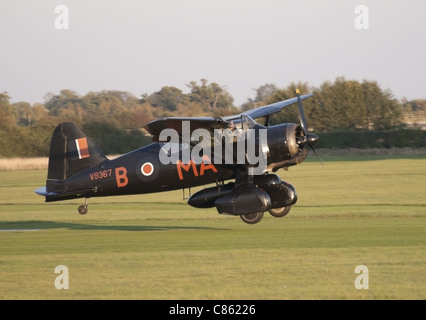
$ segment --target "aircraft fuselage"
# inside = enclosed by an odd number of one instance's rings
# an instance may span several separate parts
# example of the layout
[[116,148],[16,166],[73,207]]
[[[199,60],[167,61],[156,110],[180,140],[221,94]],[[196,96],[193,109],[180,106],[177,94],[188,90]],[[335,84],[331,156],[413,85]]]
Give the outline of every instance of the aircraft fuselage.
[[162,143],[153,143],[112,160],[106,160],[93,167],[75,174],[64,181],[47,181],[47,202],[67,199],[87,197],[85,198],[117,195],[151,193],[193,187],[231,179],[236,175],[231,165],[216,165],[207,161],[197,165],[191,161],[186,164],[179,161],[175,164],[161,164],[158,156],[161,151]]

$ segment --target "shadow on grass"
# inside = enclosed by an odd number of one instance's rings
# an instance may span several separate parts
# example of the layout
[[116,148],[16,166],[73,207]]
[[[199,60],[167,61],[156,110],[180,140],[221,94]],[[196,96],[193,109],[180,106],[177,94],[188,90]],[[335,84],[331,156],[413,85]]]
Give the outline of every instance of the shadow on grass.
[[194,226],[165,226],[157,225],[159,226],[147,225],[103,225],[87,224],[68,222],[40,221],[14,221],[12,222],[0,222],[0,232],[18,232],[33,231],[53,229],[61,229],[63,228],[71,230],[97,230],[120,231],[153,231],[176,230],[228,230],[224,228],[218,228]]

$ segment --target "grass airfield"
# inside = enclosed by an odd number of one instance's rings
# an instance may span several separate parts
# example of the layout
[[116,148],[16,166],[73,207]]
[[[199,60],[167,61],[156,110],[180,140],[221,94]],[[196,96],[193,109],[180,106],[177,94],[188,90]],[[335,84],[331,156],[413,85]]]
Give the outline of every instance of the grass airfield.
[[[164,193],[89,199],[89,213],[83,217],[77,213],[77,208],[84,200],[47,203],[32,191],[44,184],[47,172],[43,170],[0,172],[0,299],[274,299],[426,299],[426,156],[400,157],[324,157],[324,168],[316,161],[308,161],[287,171],[277,171],[281,177],[295,186],[299,199],[286,218],[275,218],[267,214],[258,225],[247,225],[237,217],[219,215],[215,209],[194,209],[182,199],[182,190]],[[69,290],[55,288],[55,268],[58,264],[67,266],[69,273]],[[354,282],[359,275],[354,270],[359,264],[368,267],[369,289],[356,289]]]

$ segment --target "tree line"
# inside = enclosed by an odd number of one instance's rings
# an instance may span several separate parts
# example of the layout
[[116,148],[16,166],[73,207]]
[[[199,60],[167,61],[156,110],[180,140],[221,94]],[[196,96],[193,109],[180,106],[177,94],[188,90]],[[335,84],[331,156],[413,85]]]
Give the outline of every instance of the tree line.
[[[153,93],[144,93],[139,98],[128,92],[111,90],[96,92],[90,92],[83,96],[72,90],[64,89],[57,94],[49,93],[45,96],[45,102],[31,105],[27,102],[10,103],[11,98],[6,92],[0,93],[0,157],[22,156],[27,157],[48,155],[51,134],[56,125],[64,121],[74,122],[78,126],[107,154],[117,154],[127,152],[149,143],[151,139],[140,129],[148,122],[159,117],[182,116],[226,116],[294,97],[295,88],[299,88],[303,94],[309,92],[314,94],[313,98],[304,101],[305,111],[309,127],[320,133],[350,131],[392,130],[403,126],[402,114],[404,110],[411,111],[426,109],[425,100],[397,101],[389,90],[384,90],[374,81],[361,81],[349,80],[341,77],[323,83],[318,87],[311,86],[305,82],[293,83],[281,88],[273,84],[266,84],[254,89],[254,97],[247,100],[243,105],[238,107],[234,105],[234,99],[225,86],[202,79],[198,82],[194,81],[187,84],[188,93],[172,86],[165,86]],[[291,122],[298,122],[297,108],[289,107],[272,117],[272,123]]]

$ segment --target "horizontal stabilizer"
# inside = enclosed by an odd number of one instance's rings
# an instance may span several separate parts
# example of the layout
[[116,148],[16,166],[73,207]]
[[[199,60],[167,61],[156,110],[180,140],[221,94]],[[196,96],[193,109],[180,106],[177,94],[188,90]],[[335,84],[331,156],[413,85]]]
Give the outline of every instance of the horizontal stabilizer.
[[44,196],[48,195],[47,194],[47,190],[46,187],[41,187],[37,189],[34,192],[39,195]]
[[53,192],[55,191],[48,192],[46,187],[41,187],[33,191],[37,194],[46,197],[46,202],[50,202],[64,200],[79,198],[85,195],[89,195],[89,194],[94,191],[89,189],[83,190],[72,190],[64,192]]

